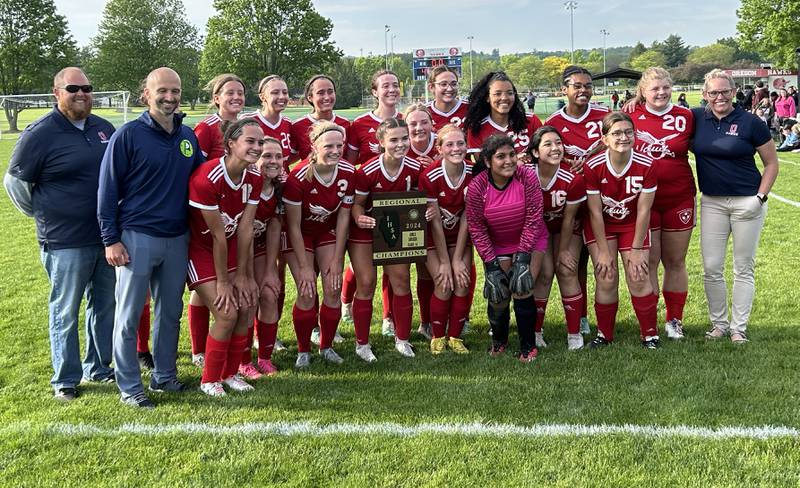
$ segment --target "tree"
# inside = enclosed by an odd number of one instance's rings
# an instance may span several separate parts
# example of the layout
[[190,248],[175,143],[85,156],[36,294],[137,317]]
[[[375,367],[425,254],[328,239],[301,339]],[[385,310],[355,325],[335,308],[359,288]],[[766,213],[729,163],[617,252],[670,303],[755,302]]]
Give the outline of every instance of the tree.
[[341,109],[360,106],[362,100],[363,86],[355,67],[355,59],[351,57],[343,57],[336,63],[331,71],[331,77],[336,81],[336,109]]
[[738,38],[742,48],[754,50],[766,59],[772,61],[776,66],[784,68],[793,68],[797,66],[798,62],[794,49],[800,46],[800,3],[795,0],[742,0],[740,8],[736,10],[739,20],[737,24]]
[[[70,33],[64,16],[57,14],[53,0],[1,0],[0,5],[0,95],[51,92],[53,76],[62,68],[74,63],[77,52],[76,44]],[[25,108],[24,104],[7,101],[4,106],[11,133],[18,131],[17,123],[19,112]]]
[[501,61],[508,76],[512,79],[519,90],[530,89],[536,88],[541,84],[546,84],[542,70],[542,60],[531,54],[522,56],[502,56]]
[[660,52],[654,49],[650,49],[631,60],[631,67],[636,70],[643,71],[648,68],[656,66],[664,67],[666,63],[666,57]]
[[717,66],[714,64],[697,64],[688,62],[669,70],[672,78],[675,83],[699,83],[703,81],[705,74]]
[[751,67],[748,65],[753,65],[757,67],[761,62],[766,60],[757,52],[750,50],[744,49],[736,38],[732,37],[725,38],[717,39],[717,43],[729,46],[735,49],[734,60],[734,65],[738,65],[742,67]]
[[343,54],[329,39],[333,28],[332,22],[316,12],[310,0],[214,0],[214,7],[218,13],[208,20],[207,36],[200,66],[201,78],[207,80],[219,73],[228,72],[236,73],[250,86],[255,87],[260,79],[270,74],[278,74],[286,80],[290,88],[299,88],[313,74],[329,71]]
[[162,0],[157,3],[134,0],[110,0],[105,7],[98,34],[91,42],[96,55],[89,63],[89,71],[95,84],[109,90],[126,90],[135,95],[139,93],[141,81],[154,69],[163,66],[172,67],[182,78],[183,100],[194,103],[197,98],[199,81],[198,68],[200,42],[196,28],[187,20],[182,0]]
[[542,59],[542,68],[546,84],[551,86],[560,87],[562,83],[562,76],[565,68],[570,65],[570,61],[566,57],[549,56]]
[[638,42],[631,51],[627,59],[629,66],[633,59],[639,56],[644,53],[647,49],[642,42]]
[[691,51],[687,57],[687,62],[695,64],[716,64],[717,67],[726,67],[731,64],[734,60],[735,49],[725,45],[716,43],[707,46],[699,47]]
[[669,68],[678,66],[684,63],[686,60],[689,50],[680,36],[675,34],[672,34],[666,38],[664,42],[659,44],[659,50],[665,57],[666,62],[664,68],[670,67]]

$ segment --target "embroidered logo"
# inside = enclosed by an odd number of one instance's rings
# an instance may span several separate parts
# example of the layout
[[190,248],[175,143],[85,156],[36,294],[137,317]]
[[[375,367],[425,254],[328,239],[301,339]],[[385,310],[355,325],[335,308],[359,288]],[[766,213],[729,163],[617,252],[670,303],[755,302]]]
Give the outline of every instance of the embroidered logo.
[[186,139],[182,139],[179,146],[181,152],[184,156],[188,158],[193,156],[194,149],[190,141]]
[[678,217],[682,223],[686,225],[687,224],[691,221],[693,214],[693,210],[689,208],[681,210],[678,213]]
[[738,136],[738,125],[736,124],[731,124],[729,130],[724,134],[734,136]]

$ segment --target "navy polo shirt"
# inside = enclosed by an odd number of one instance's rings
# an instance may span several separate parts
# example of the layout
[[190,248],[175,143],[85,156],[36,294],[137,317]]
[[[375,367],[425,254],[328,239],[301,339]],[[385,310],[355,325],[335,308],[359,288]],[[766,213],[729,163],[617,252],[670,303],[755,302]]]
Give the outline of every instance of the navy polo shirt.
[[22,132],[12,153],[8,171],[11,176],[32,184],[32,203],[39,244],[48,249],[59,249],[81,247],[101,244],[99,228],[96,217],[98,178],[102,157],[115,129],[108,121],[93,115],[89,116],[81,131],[56,108],[49,113],[32,123]]
[[695,127],[691,150],[695,153],[699,189],[704,194],[715,196],[752,196],[757,194],[761,179],[761,174],[756,166],[755,159],[756,148],[771,140],[770,130],[763,121],[753,114],[736,107],[731,113],[719,120],[711,111],[700,108],[692,109],[695,119]]

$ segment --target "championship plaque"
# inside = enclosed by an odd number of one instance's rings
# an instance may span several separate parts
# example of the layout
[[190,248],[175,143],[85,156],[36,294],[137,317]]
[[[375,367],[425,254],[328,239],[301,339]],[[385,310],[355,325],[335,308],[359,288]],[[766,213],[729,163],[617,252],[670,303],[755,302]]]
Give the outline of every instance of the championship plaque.
[[425,261],[427,252],[425,235],[427,226],[425,215],[427,207],[427,199],[424,193],[417,191],[402,192],[372,193],[372,216],[376,221],[376,225],[373,231],[373,261],[375,265],[400,264]]

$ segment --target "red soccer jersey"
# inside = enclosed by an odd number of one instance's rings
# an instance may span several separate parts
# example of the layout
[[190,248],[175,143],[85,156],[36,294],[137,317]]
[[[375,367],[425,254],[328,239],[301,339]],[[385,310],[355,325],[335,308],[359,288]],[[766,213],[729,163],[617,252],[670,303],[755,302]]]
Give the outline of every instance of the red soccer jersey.
[[608,160],[608,150],[589,158],[585,163],[584,172],[587,195],[600,195],[605,226],[606,230],[616,232],[634,230],[636,221],[638,197],[641,192],[647,193],[657,191],[657,177],[650,158],[645,155],[632,151],[630,159],[626,166],[620,173],[616,173]]
[[281,115],[277,124],[273,125],[259,112],[248,114],[244,117],[250,117],[255,119],[261,127],[265,137],[271,137],[276,139],[280,142],[284,159],[284,165],[287,172],[289,171],[289,163],[291,162],[292,146],[291,134],[292,122],[286,117]]
[[430,102],[428,105],[431,115],[433,123],[433,128],[434,132],[438,132],[444,125],[452,124],[463,129],[465,119],[469,108],[469,103],[463,101],[459,98],[457,99],[454,107],[448,113],[442,112],[435,108],[434,102]]
[[538,117],[531,114],[527,114],[527,127],[519,133],[513,132],[508,126],[504,127],[498,125],[487,116],[481,123],[480,130],[477,135],[473,135],[471,131],[467,129],[467,145],[469,153],[475,153],[480,152],[482,144],[491,136],[495,134],[505,134],[511,137],[514,141],[514,149],[517,154],[525,153],[529,146],[532,135],[542,124]]
[[664,200],[685,199],[696,194],[696,189],[693,175],[688,159],[690,141],[694,128],[694,120],[692,112],[686,108],[671,104],[664,112],[658,113],[647,108],[645,104],[640,104],[631,116],[636,130],[635,150],[651,157],[654,162],[659,187],[655,200]]
[[213,238],[202,214],[202,210],[216,211],[220,213],[225,229],[229,252],[236,247],[236,233],[240,219],[247,205],[258,205],[263,182],[260,172],[252,167],[245,170],[239,185],[234,184],[228,175],[223,158],[207,161],[191,175],[189,187],[189,199],[190,211],[189,220],[191,236],[190,250],[212,253],[213,245]]
[[274,185],[269,194],[266,194],[262,191],[260,195],[259,201],[254,220],[254,238],[257,239],[261,238],[266,231],[269,221],[277,216],[278,210],[278,200]]
[[218,114],[214,114],[199,122],[194,129],[195,134],[197,138],[199,147],[207,160],[220,158],[224,156],[223,134],[221,130],[221,125],[223,121]]
[[[312,127],[320,121],[309,114],[291,123],[291,138],[292,150],[299,159],[306,159],[311,151],[311,143],[309,135]],[[350,130],[351,124],[349,120],[343,117],[334,114],[333,122],[341,127],[345,129],[345,145],[347,141],[347,135]]]
[[310,181],[306,176],[310,168],[306,159],[297,165],[290,173],[284,187],[282,200],[285,205],[302,205],[301,229],[303,235],[316,236],[335,229],[337,212],[341,208],[348,208],[352,206],[355,187],[355,169],[348,161],[340,160],[329,182],[325,182],[315,173]]
[[443,161],[434,161],[419,177],[419,189],[425,193],[429,202],[437,202],[440,209],[445,236],[448,241],[457,238],[460,219],[465,207],[465,196],[466,190],[471,180],[471,165],[464,164],[463,171],[456,181],[451,181],[446,174]]
[[[417,189],[420,171],[420,163],[409,157],[404,158],[397,174],[393,177],[389,176],[383,162],[384,155],[381,155],[362,165],[356,172],[356,195],[370,195],[374,193],[397,192],[406,192]],[[365,207],[367,212],[371,211],[371,199]]]
[[[358,117],[353,121],[348,138],[348,148],[359,152],[357,160],[353,164],[359,166],[374,158],[380,153],[379,145],[375,135],[375,133],[382,120],[371,111]],[[394,117],[401,118],[401,114],[397,112]]]
[[602,135],[602,120],[611,111],[606,107],[590,103],[586,112],[580,118],[573,118],[566,113],[566,107],[554,113],[545,121],[545,125],[549,125],[557,129],[561,137],[564,147],[564,161],[569,165],[585,156],[588,151],[599,141]]
[[571,173],[568,166],[563,164],[561,165],[547,185],[542,184],[543,202],[543,218],[550,234],[560,233],[564,214],[564,210],[567,204],[578,204],[586,200],[586,188],[583,176],[578,174]]
[[436,137],[433,133],[428,145],[423,151],[419,151],[413,147],[413,143],[409,149],[409,154],[412,158],[416,159],[422,156],[426,156],[432,160],[438,158],[438,151],[436,145]]

